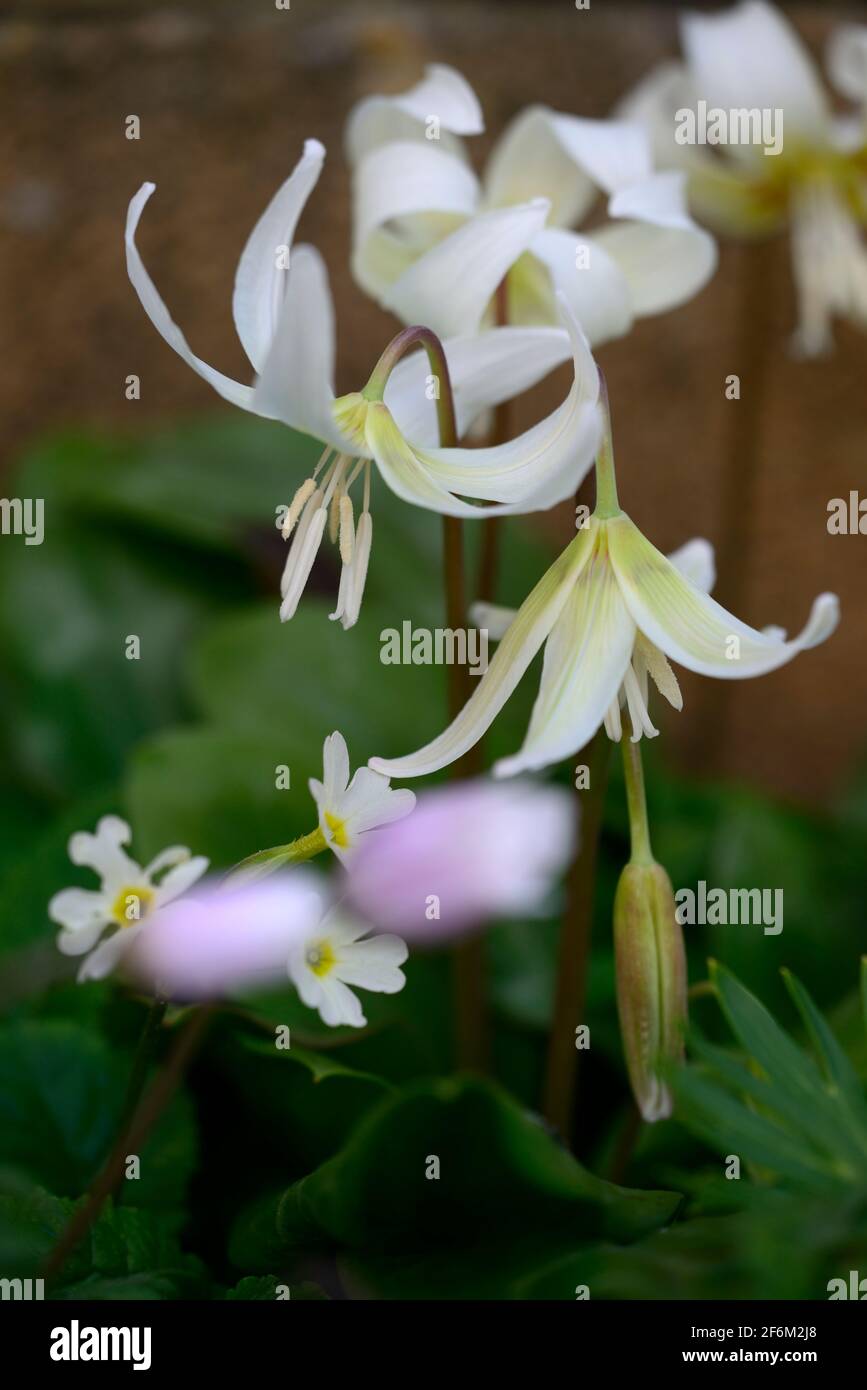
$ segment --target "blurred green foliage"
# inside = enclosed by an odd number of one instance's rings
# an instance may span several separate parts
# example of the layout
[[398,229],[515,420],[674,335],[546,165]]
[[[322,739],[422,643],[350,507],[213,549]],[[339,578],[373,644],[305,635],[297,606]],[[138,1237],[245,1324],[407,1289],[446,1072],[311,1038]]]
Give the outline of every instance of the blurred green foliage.
[[[644,1132],[621,1185],[606,1182],[629,1106],[616,1020],[610,914],[616,880],[628,849],[620,770],[613,758],[599,870],[588,1014],[593,1046],[583,1063],[574,1159],[536,1114],[556,965],[557,896],[542,919],[495,925],[489,933],[495,1083],[452,1078],[452,1002],[447,954],[413,951],[402,994],[365,998],[368,1028],[329,1030],[286,988],[221,1011],[180,1093],[142,1151],[142,1171],[66,1265],[58,1297],[272,1299],[279,1282],[294,1296],[573,1298],[583,1283],[594,1297],[824,1297],[825,1282],[867,1259],[864,1091],[867,1055],[857,964],[864,943],[862,893],[867,777],[856,780],[832,811],[794,809],[748,788],[707,784],[671,773],[662,739],[648,749],[648,793],[655,849],[677,886],[782,886],[786,925],[778,937],[751,927],[686,928],[692,983],[708,978],[707,957],[717,959],[707,997],[696,1000],[692,1063],[679,1075],[677,1119]],[[388,626],[441,624],[440,519],[404,505],[375,483],[373,552],[362,621],[348,634],[329,621],[338,569],[324,554],[293,623],[280,626],[277,594],[284,553],[274,516],[309,470],[315,446],[279,427],[229,416],[139,440],[66,436],[37,448],[10,482],[10,494],[45,499],[45,543],[37,550],[10,536],[0,544],[1,750],[7,772],[0,810],[0,1270],[36,1274],[105,1157],[117,1128],[144,1005],[115,984],[74,986],[74,964],[57,954],[45,905],[54,891],[89,877],[68,863],[67,838],[111,809],[130,819],[140,860],[177,841],[223,866],[313,827],[307,778],[320,772],[323,737],[340,727],[354,762],[409,751],[443,727],[446,686],[441,668],[380,666],[379,633]],[[507,522],[502,602],[519,602],[550,558],[522,522]],[[485,742],[489,759],[519,746],[534,694],[528,675]],[[740,1182],[723,1180],[725,1156],[737,1152],[746,1166]],[[291,1026],[292,1049],[274,1049],[274,1027]],[[291,790],[275,789],[277,766],[290,768]],[[126,659],[128,636],[140,637],[141,659]],[[431,1155],[440,1161],[439,1179],[424,1176]]]

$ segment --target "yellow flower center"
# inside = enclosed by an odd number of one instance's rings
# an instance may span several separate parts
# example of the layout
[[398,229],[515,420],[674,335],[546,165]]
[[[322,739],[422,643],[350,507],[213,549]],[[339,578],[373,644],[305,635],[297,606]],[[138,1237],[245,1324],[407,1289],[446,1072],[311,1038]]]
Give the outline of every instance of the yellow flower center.
[[311,944],[305,952],[305,960],[308,967],[317,977],[323,977],[330,973],[338,961],[327,938]]
[[147,885],[132,885],[123,887],[117,897],[111,910],[111,915],[121,928],[132,926],[144,919],[154,907],[155,891]]
[[324,817],[332,836],[332,842],[341,848],[348,848],[349,841],[346,829],[346,821],[335,816],[326,810]]

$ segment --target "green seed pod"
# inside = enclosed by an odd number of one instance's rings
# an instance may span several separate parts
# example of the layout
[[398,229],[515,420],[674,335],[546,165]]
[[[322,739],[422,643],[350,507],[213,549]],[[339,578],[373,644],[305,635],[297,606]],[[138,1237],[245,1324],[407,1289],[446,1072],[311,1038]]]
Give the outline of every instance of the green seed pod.
[[672,886],[666,871],[656,862],[627,864],[617,887],[614,909],[614,932],[618,1009],[629,1078],[636,1101],[645,1121],[654,1122],[672,1114],[672,1097],[664,1076],[668,1066],[682,1060],[684,1031],[687,1015],[687,971],[682,931],[678,922]]

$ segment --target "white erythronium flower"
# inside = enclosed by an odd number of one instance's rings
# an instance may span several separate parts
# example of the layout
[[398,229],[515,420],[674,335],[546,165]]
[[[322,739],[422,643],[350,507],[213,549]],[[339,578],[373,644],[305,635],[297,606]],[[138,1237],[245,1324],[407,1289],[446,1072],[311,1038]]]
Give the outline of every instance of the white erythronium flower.
[[359,1001],[351,987],[387,994],[398,993],[407,980],[400,967],[408,957],[406,943],[396,935],[368,936],[369,926],[342,915],[338,909],[333,911],[302,941],[291,947],[288,965],[288,973],[303,1002],[309,1007],[317,1009],[324,1022],[330,1026],[347,1025],[361,1028],[367,1023]]
[[546,643],[541,685],[521,752],[495,764],[494,775],[505,776],[555,763],[582,749],[603,723],[612,740],[621,738],[621,699],[626,703],[635,738],[656,733],[647,711],[648,677],[675,708],[681,708],[681,695],[668,658],[697,673],[729,679],[748,678],[773,670],[831,635],[840,617],[837,597],[829,593],[818,596],[804,630],[790,642],[779,627],[756,631],[729,613],[706,593],[713,579],[712,551],[706,542],[694,541],[670,558],[657,551],[619,507],[608,445],[597,462],[597,509],[531,593],[503,632],[499,647],[470,700],[445,732],[414,754],[396,759],[371,758],[369,766],[392,777],[424,776],[457,760],[480,739],[504,704],[540,648]]
[[[354,172],[353,269],[360,286],[405,322],[424,322],[442,336],[473,334],[496,317],[492,299],[505,280],[505,299],[498,319],[521,325],[557,325],[556,292],[563,294],[593,346],[626,333],[636,317],[670,309],[694,295],[711,276],[717,260],[714,240],[692,222],[686,210],[683,175],[653,172],[649,139],[639,123],[577,119],[535,105],[517,115],[494,147],[482,181],[475,176],[459,136],[483,130],[480,107],[466,80],[451,68],[433,65],[418,86],[396,97],[369,97],[358,104],[347,124],[346,148]],[[613,222],[579,236],[575,231],[602,190]]]
[[[748,0],[721,14],[685,13],[679,22],[686,64],[668,63],[652,73],[624,103],[623,115],[647,123],[658,162],[687,172],[692,210],[715,230],[737,236],[758,236],[790,227],[793,270],[799,302],[799,325],[794,344],[804,355],[816,355],[831,347],[831,318],[837,314],[867,328],[867,252],[862,235],[867,209],[867,26],[845,25],[833,33],[827,53],[829,75],[839,90],[860,107],[857,116],[834,116],[814,62],[785,16],[763,0]],[[678,112],[697,111],[701,100],[707,113],[722,112],[726,121],[768,111],[781,126],[782,147],[777,154],[765,154],[762,142],[720,143],[715,151],[704,145],[677,143]]]
[[320,831],[327,844],[342,861],[346,862],[367,832],[403,818],[414,809],[416,797],[409,789],[391,789],[388,778],[366,767],[358,768],[350,781],[350,769],[347,745],[341,733],[336,731],[325,739],[323,751],[323,782],[310,778],[309,785],[318,809]]
[[[598,377],[582,331],[567,317],[567,328],[496,330],[444,348],[455,395],[459,432],[486,408],[526,388],[572,352],[576,376],[567,398],[551,415],[520,436],[496,448],[437,447],[434,407],[420,353],[393,372],[385,387],[372,377],[363,391],[335,398],[332,385],[335,352],[333,307],[325,266],[312,246],[291,247],[295,227],[321,169],[325,152],[319,141],[309,140],[295,170],[276,194],[251,233],[238,265],[233,296],[234,325],[257,377],[252,387],[233,380],[195,356],[166,308],[144,266],[135,243],[138,222],[155,185],[145,183],[130,203],[126,231],[127,268],[139,299],[158,331],[176,352],[227,401],[263,417],[278,420],[321,441],[326,448],[313,475],[298,490],[286,512],[283,535],[294,534],[282,581],[281,619],[292,618],[307,581],[328,521],[343,563],[335,618],[347,629],[358,619],[372,539],[370,508],[371,461],[375,462],[388,486],[404,500],[441,513],[467,518],[548,508],[572,493],[591,464],[598,436]],[[362,511],[356,527],[351,493],[357,482],[362,488]]]
[[[119,817],[110,815],[100,819],[95,834],[79,831],[69,840],[69,854],[73,863],[92,868],[102,880],[99,890],[68,888],[56,894],[49,903],[48,915],[63,928],[56,944],[65,955],[87,955],[78,973],[79,981],[106,977],[131,947],[142,927],[157,911],[183,893],[205,873],[209,861],[201,856],[192,856],[187,848],[178,846],[164,850],[144,868],[129,857],[124,848],[131,840],[131,828]],[[113,933],[97,945],[102,934],[113,927]]]

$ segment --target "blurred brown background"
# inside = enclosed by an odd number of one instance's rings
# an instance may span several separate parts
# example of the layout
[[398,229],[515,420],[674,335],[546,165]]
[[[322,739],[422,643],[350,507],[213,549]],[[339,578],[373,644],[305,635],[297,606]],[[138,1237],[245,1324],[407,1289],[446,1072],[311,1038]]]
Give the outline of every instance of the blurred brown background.
[[[361,95],[409,86],[431,59],[450,63],[466,74],[482,100],[488,132],[472,143],[480,167],[495,134],[525,104],[540,101],[567,112],[600,117],[654,64],[677,51],[676,6],[592,0],[586,13],[564,0],[553,3],[394,3],[294,0],[286,12],[269,0],[189,0],[169,5],[108,0],[32,0],[4,8],[0,22],[0,251],[2,255],[2,451],[7,462],[41,431],[72,424],[136,430],[169,418],[228,410],[161,341],[142,313],[124,274],[122,232],[127,200],[146,177],[159,185],[139,239],[147,265],[195,351],[234,376],[249,372],[230,320],[231,285],[237,256],[255,219],[294,163],[306,135],[322,138],[330,158],[298,233],[324,250],[339,308],[339,391],[360,386],[395,325],[357,290],[348,273],[349,184],[340,141],[347,111]],[[867,744],[867,607],[862,600],[866,537],[827,535],[827,502],[856,488],[867,496],[864,444],[867,337],[839,324],[835,356],[812,364],[792,361],[786,348],[795,313],[786,244],[767,246],[761,268],[772,348],[767,364],[760,467],[754,479],[756,547],[742,550],[716,592],[752,622],[801,627],[815,593],[833,588],[842,598],[843,625],[829,644],[769,677],[736,685],[723,723],[716,688],[684,674],[684,715],[665,720],[665,732],[682,764],[750,779],[801,798],[830,797]],[[664,550],[700,533],[719,543],[726,458],[737,404],[724,400],[725,377],[745,371],[744,338],[737,323],[750,249],[727,244],[715,279],[690,306],[640,323],[628,338],[599,351],[612,398],[621,496],[629,512]],[[841,4],[786,7],[817,55],[834,24],[865,15]],[[563,392],[560,377],[522,411],[521,424]],[[142,377],[142,401],[124,400],[124,377],[133,371]],[[570,517],[543,518],[554,539],[569,534]],[[141,117],[141,141],[127,141],[123,122],[130,113]]]

